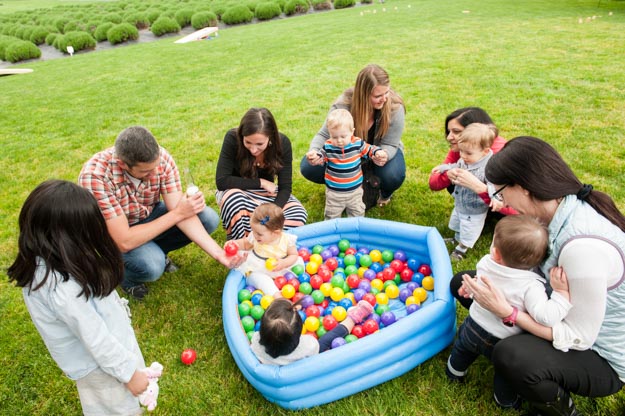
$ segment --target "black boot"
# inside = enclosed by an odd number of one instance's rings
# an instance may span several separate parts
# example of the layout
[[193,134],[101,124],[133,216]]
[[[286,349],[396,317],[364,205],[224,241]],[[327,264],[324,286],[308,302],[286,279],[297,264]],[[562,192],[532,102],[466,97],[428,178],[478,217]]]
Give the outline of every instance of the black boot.
[[532,402],[532,408],[538,415],[545,416],[582,416],[577,410],[568,392],[559,387],[557,396],[554,402],[540,403]]

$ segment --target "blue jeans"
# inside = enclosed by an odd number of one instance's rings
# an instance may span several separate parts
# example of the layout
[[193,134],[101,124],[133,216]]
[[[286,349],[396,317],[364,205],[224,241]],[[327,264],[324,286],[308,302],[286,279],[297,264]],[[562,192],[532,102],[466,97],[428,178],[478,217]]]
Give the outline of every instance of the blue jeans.
[[[167,253],[185,246],[191,242],[189,239],[178,227],[174,226],[161,234],[153,240],[123,254],[124,266],[124,279],[122,283],[123,287],[128,288],[146,282],[156,281],[163,274],[165,267]],[[219,217],[217,213],[210,208],[206,207],[198,216],[203,226],[209,234],[215,230],[219,223]],[[149,216],[135,225],[148,223],[167,213],[167,208],[163,202],[159,202]]]
[[[455,378],[462,379],[468,368],[478,357],[479,355],[483,355],[491,361],[493,352],[495,346],[500,340],[477,324],[469,315],[460,327],[448,361],[448,376]],[[494,380],[494,394],[499,405],[503,407],[511,407],[517,403],[517,394],[507,382],[495,371]],[[454,372],[450,375],[449,365],[453,368]]]
[[[374,173],[381,180],[380,188],[381,198],[387,198],[393,194],[404,182],[406,174],[406,165],[403,152],[398,149],[396,155],[383,166],[378,166],[374,164]],[[300,172],[305,178],[315,183],[321,184],[325,184],[324,176],[325,172],[325,165],[314,166],[310,164],[305,155],[300,162]]]

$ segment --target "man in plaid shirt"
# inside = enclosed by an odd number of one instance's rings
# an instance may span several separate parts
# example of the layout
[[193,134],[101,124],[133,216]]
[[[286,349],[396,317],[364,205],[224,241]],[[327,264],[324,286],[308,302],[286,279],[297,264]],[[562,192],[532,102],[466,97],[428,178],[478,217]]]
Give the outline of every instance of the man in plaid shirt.
[[122,289],[128,294],[140,300],[149,292],[144,282],[156,281],[165,271],[172,271],[176,269],[167,257],[167,253],[182,247],[193,241],[207,253],[228,268],[236,267],[241,261],[240,255],[228,257],[224,251],[210,236],[219,224],[219,215],[206,205],[202,192],[189,196],[182,192],[179,172],[173,159],[167,151],[159,146],[151,132],[140,126],[126,128],[119,134],[113,147],[96,154],[84,165],[79,177],[79,184],[94,194],[107,224],[108,231],[123,253],[125,271]]

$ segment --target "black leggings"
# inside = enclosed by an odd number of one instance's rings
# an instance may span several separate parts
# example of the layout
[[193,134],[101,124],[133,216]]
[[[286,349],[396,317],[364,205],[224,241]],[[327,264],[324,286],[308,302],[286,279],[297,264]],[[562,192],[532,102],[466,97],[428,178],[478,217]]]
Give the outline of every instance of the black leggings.
[[[602,397],[617,393],[624,385],[607,361],[591,350],[581,351],[571,350],[563,352],[554,348],[550,342],[528,333],[524,333],[500,340],[494,348],[492,359],[496,372],[509,382],[514,390],[527,400],[539,403],[553,402],[557,396],[558,386],[569,392],[588,397]],[[457,292],[462,284],[462,274],[475,276],[476,271],[461,271],[452,277],[450,286],[453,296],[468,310],[473,299],[460,297]]]

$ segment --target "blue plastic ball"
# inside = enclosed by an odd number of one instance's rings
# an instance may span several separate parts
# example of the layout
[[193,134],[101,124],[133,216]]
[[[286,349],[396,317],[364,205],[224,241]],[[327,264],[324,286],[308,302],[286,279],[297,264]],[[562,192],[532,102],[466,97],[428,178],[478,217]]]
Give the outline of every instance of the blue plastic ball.
[[262,299],[263,295],[264,294],[258,293],[257,293],[253,295],[252,294],[251,301],[253,304],[254,305],[260,305],[260,300]]
[[303,283],[310,283],[310,276],[308,273],[304,272],[298,278],[300,284]]
[[412,270],[417,270],[419,267],[421,263],[416,259],[414,258],[409,258],[407,261],[407,267],[411,269]]
[[339,306],[341,306],[347,310],[347,309],[352,307],[353,306],[352,301],[348,298],[344,298],[339,301]]
[[420,286],[424,277],[424,275],[423,274],[419,272],[415,272],[413,275],[411,280],[414,282],[416,282]]
[[383,267],[381,264],[376,262],[371,264],[370,269],[377,273],[381,271],[382,271]]

